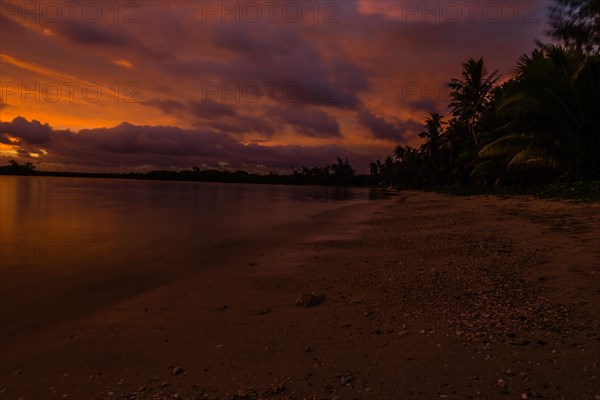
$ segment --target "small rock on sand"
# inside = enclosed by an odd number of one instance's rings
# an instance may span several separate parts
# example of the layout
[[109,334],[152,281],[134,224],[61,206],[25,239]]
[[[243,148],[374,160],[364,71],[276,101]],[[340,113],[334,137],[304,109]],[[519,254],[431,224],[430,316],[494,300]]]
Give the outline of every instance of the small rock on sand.
[[255,313],[258,315],[264,315],[270,313],[272,311],[270,307],[266,306],[266,307],[260,309]]
[[340,377],[340,384],[343,386],[353,386],[355,382],[355,378],[350,374],[348,373]]
[[177,366],[175,367],[174,367],[172,372],[173,376],[179,375],[184,373],[185,371],[183,367],[181,366]]
[[302,294],[297,298],[295,304],[300,307],[311,307],[316,306],[323,303],[326,298],[324,294],[317,294],[314,292]]

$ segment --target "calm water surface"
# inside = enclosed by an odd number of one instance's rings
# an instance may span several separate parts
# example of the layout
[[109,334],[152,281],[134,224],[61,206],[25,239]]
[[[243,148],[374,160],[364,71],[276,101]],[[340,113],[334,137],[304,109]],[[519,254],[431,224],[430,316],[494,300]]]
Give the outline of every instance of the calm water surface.
[[135,248],[141,258],[162,258],[169,262],[177,252],[196,249],[200,246],[225,240],[244,240],[261,234],[275,226],[307,219],[314,214],[348,204],[368,200],[369,190],[308,187],[122,180],[38,177],[5,177],[1,178],[0,198],[1,210],[0,233],[3,245],[4,267],[45,264],[53,260],[76,261],[78,254],[82,261],[93,261],[101,255],[120,255],[108,250],[123,250],[127,247]]
[[1,318],[14,318],[17,303],[26,309],[42,302],[72,301],[93,302],[93,298],[102,297],[103,290],[124,295],[141,286],[151,286],[174,277],[179,273],[207,266],[216,259],[207,257],[215,248],[222,247],[227,259],[239,253],[239,243],[252,242],[258,239],[294,243],[296,239],[293,234],[269,236],[269,232],[286,232],[278,227],[311,221],[314,215],[348,205],[368,202],[375,192],[365,189],[341,189],[318,187],[256,185],[42,177],[15,177],[1,176],[0,181],[0,273]]

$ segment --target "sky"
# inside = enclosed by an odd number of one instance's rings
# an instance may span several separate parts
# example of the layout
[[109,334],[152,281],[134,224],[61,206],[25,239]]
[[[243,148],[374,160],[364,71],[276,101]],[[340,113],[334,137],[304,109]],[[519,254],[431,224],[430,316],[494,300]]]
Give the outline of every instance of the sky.
[[85,171],[144,171],[153,169],[212,168],[241,169],[253,172],[289,171],[292,167],[326,165],[343,156],[360,172],[366,172],[370,161],[388,156],[397,144],[419,146],[418,135],[429,112],[448,114],[448,80],[461,74],[461,64],[471,57],[483,57],[490,72],[498,69],[505,80],[513,73],[516,59],[535,48],[535,39],[544,39],[548,0],[422,1],[381,0],[299,1],[29,1],[1,0],[0,54],[0,158],[3,165],[10,159],[33,162],[39,169]]

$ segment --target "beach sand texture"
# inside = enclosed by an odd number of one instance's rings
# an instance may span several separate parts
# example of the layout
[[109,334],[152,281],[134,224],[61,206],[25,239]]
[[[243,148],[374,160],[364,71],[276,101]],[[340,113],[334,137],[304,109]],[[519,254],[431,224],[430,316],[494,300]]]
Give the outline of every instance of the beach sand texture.
[[[600,205],[519,197],[456,197],[407,190],[395,197],[315,216],[322,229],[281,228],[283,240],[269,246],[269,253],[231,259],[231,252],[215,253],[215,268],[206,268],[180,279],[103,306],[57,326],[11,332],[2,339],[0,391],[1,399],[404,399],[600,399]],[[325,301],[310,308],[295,305],[300,294],[325,295]],[[261,247],[260,238],[246,248]],[[28,313],[15,302],[15,312]]]

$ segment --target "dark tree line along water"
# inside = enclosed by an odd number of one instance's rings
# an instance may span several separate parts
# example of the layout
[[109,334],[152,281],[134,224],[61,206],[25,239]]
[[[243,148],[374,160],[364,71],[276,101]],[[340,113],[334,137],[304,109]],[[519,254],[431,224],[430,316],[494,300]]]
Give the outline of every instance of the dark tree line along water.
[[556,0],[550,11],[550,36],[556,40],[554,44],[537,43],[539,48],[517,60],[514,77],[500,85],[498,71],[488,71],[483,59],[470,59],[463,64],[461,76],[450,81],[450,114],[445,117],[433,111],[425,122],[425,130],[419,135],[426,140],[420,148],[397,146],[392,156],[370,164],[371,174],[384,185],[407,187],[474,184],[487,186],[496,185],[600,180],[600,0]]
[[374,186],[378,184],[376,177],[368,175],[358,175],[347,159],[338,158],[336,163],[320,167],[305,167],[295,170],[290,174],[271,173],[266,175],[262,174],[254,174],[243,171],[232,171],[209,169],[204,171],[195,166],[192,170],[170,171],[163,170],[144,173],[96,173],[76,172],[38,171],[32,163],[20,164],[12,159],[8,165],[0,167],[0,174],[9,175],[21,175],[44,176],[106,178],[157,180],[191,181],[212,182],[274,184],[305,185],[340,186]]

